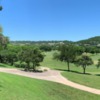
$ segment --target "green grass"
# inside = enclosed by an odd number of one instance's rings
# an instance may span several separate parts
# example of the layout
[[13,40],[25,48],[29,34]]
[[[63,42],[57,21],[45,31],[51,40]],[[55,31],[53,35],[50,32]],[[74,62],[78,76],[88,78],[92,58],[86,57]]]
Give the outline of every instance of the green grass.
[[63,72],[62,75],[68,79],[74,82],[85,85],[91,87],[95,88],[100,89],[100,73],[99,76],[93,75],[86,75],[78,73],[72,72]]
[[0,100],[98,100],[100,99],[100,95],[96,95],[86,92],[72,88],[67,86],[52,82],[47,81],[39,80],[34,79],[20,76],[3,73],[0,73]]
[[[84,75],[83,74],[82,75],[83,71],[82,67],[78,67],[73,64],[70,64],[70,69],[75,72],[67,72],[67,64],[63,62],[58,61],[51,59],[53,58],[52,54],[53,56],[54,51],[50,52],[47,52],[46,54],[46,58],[45,56],[44,62],[40,63],[42,64],[42,66],[50,67],[49,68],[58,70],[63,71],[62,74],[62,75],[70,80],[84,85],[100,89],[100,67],[98,70],[95,65],[87,66],[86,73],[90,74],[92,75],[86,75],[88,74]],[[93,60],[96,61],[100,58],[100,54],[94,55],[95,54],[91,55],[90,55]]]
[[[52,69],[63,70],[67,70],[67,63],[59,61],[52,59],[53,57],[53,53],[56,51],[51,51],[53,52],[46,52],[45,55],[46,55],[44,61],[40,64],[43,66],[48,67]],[[94,65],[90,65],[92,66],[87,66],[86,72],[91,73],[99,74],[100,73],[100,69],[96,69],[98,68]],[[83,71],[82,67],[78,67],[73,64],[70,64],[70,69],[76,71],[83,72]],[[95,61],[96,61],[100,58],[100,54],[96,55],[91,55],[91,58]],[[96,59],[96,57],[97,57],[97,58]]]
[[95,54],[91,55],[91,57],[94,61],[98,61],[96,60],[100,59],[100,54]]
[[48,67],[52,69],[66,69],[67,67],[66,66],[67,64],[59,61],[53,60],[53,53],[56,51],[51,51],[53,52],[45,52],[45,56],[46,54],[44,61],[40,64],[43,66]]
[[[69,87],[64,85],[52,82],[40,80],[33,79],[20,76],[12,75],[10,74],[0,73],[0,100],[98,100],[100,99],[100,95],[96,95],[86,92]],[[100,69],[97,69],[96,66],[92,65],[93,66],[88,66],[86,72],[92,75],[85,74],[87,75],[83,75],[82,73],[83,71],[81,67],[77,67],[73,64],[70,64],[72,72],[67,72],[67,64],[63,62],[58,61],[51,59],[53,58],[52,54],[53,56],[54,51],[51,52],[45,52],[46,56],[44,60],[41,64],[43,66],[48,67],[52,69],[63,71],[62,74],[65,77],[72,81],[88,86],[95,88],[96,88],[100,89]],[[96,63],[100,56],[100,54],[98,55],[91,55],[91,57]],[[0,64],[1,67],[14,68],[10,66],[5,64]]]
[[9,68],[14,68],[16,67],[12,66],[6,64],[0,63],[0,67]]

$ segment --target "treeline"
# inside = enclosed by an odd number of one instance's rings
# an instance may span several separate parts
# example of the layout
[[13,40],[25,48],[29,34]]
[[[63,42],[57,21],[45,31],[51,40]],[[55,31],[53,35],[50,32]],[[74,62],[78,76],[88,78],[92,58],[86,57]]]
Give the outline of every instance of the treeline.
[[31,70],[36,71],[36,67],[40,65],[40,62],[42,62],[44,58],[44,55],[41,50],[37,47],[33,45],[11,45],[9,41],[9,38],[0,33],[0,63],[2,63],[7,64],[12,66],[21,67],[25,69],[27,71]]
[[26,46],[28,45],[20,46],[8,45],[6,49],[4,49],[0,50],[0,63],[2,63],[17,67],[22,68],[23,68],[27,71],[34,70],[32,71],[36,71],[36,67],[40,65],[40,62],[42,62],[44,58],[44,55],[41,50],[38,50],[40,49],[33,46]]
[[90,39],[83,40],[76,42],[76,44],[85,45],[98,46],[100,46],[100,36],[95,36],[97,37],[88,38]]
[[[9,42],[9,38],[4,36],[3,34],[0,34],[0,63],[2,63],[9,64],[9,65],[23,68],[27,71],[34,70],[32,71],[36,71],[36,67],[39,66],[40,66],[40,62],[42,62],[44,58],[45,57],[44,52],[55,50],[57,51],[57,50],[61,52],[58,54],[55,53],[54,56],[54,58],[59,60],[67,62],[68,68],[69,71],[70,69],[70,63],[74,63],[80,65],[82,65],[83,66],[84,72],[85,73],[86,66],[92,64],[92,60],[86,55],[82,55],[82,54],[86,53],[85,54],[89,53],[96,54],[100,53],[100,47],[96,46],[86,45],[77,45],[71,42],[65,41],[61,42],[61,41],[54,44],[52,44],[54,41],[50,43],[50,41],[46,42],[48,43],[43,43],[44,41],[37,45],[38,44],[27,44],[21,45],[17,44],[19,45],[12,44]],[[83,64],[82,60],[83,62],[84,60],[85,64]],[[77,58],[78,56],[79,58],[79,59]],[[89,61],[89,62],[86,61],[90,60]],[[99,67],[99,62],[98,65]],[[80,56],[81,55],[81,58]]]
[[15,45],[20,44],[22,45],[23,44],[30,44],[39,45],[43,44],[47,45],[47,44],[51,45],[60,44],[72,44],[86,46],[86,45],[95,46],[100,46],[100,36],[95,36],[97,37],[94,37],[87,39],[75,42],[66,40],[62,41],[10,41],[11,44],[17,44]]
[[[95,52],[96,54],[100,53],[100,48],[88,47],[83,47],[70,44],[68,45],[64,45],[60,46],[59,50],[53,54],[53,59],[59,60],[63,62],[66,62],[67,63],[68,71],[70,71],[70,63],[72,63],[76,65],[77,66],[82,66],[84,75],[86,72],[86,67],[93,64],[93,60],[92,59],[88,54],[90,53],[94,54]],[[98,69],[100,66],[100,60],[99,58],[96,66],[97,66]]]
[[[33,46],[35,45],[14,45],[8,44],[7,48],[5,49],[1,49],[0,52],[0,62],[2,63],[9,64],[9,65],[23,68],[27,71],[34,70],[32,71],[36,71],[36,67],[39,66],[40,66],[40,62],[42,62],[44,58],[45,57],[44,52],[46,52],[54,50],[58,51],[57,50],[61,52],[61,56],[59,57],[57,56],[59,55],[54,54],[55,57],[57,57],[62,61],[67,61],[67,65],[70,66],[70,63],[76,63],[80,61],[81,61],[83,60],[79,60],[77,59],[76,61],[76,58],[81,55],[85,53],[86,54],[90,53],[92,54],[96,54],[100,53],[100,48],[96,47],[88,46],[78,46],[71,44],[65,44],[57,45],[57,47],[55,47],[47,45]],[[80,59],[84,59],[84,55],[83,58]],[[89,57],[85,58],[88,59],[88,58]],[[69,71],[69,66],[68,69]]]
[[66,40],[62,41],[58,41],[54,40],[56,41],[50,40],[52,41],[10,41],[11,44],[49,44],[53,45],[53,44],[66,43],[74,43],[72,41],[68,41]]

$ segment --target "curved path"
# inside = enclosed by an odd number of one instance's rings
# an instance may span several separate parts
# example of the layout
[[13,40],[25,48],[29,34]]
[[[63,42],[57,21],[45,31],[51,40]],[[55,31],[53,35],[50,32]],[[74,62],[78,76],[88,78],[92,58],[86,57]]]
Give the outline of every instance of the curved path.
[[42,73],[38,73],[28,72],[22,71],[18,69],[14,69],[4,68],[0,68],[0,72],[4,72],[12,74],[15,74],[28,77],[39,79],[51,81],[60,83],[71,87],[85,91],[96,94],[100,95],[100,90],[98,89],[92,88],[82,85],[72,82],[65,78],[60,74],[60,71],[50,70],[50,69],[47,71]]

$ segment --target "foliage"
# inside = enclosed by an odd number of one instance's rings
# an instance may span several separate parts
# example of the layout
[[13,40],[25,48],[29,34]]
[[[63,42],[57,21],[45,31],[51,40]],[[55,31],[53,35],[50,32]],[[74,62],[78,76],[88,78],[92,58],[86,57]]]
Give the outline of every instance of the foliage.
[[83,45],[93,45],[91,46],[95,45],[95,46],[99,44],[100,44],[100,36],[95,36],[97,37],[93,37],[85,40],[78,41],[77,43]]
[[91,58],[86,54],[83,54],[81,57],[77,58],[75,63],[80,66],[82,66],[83,70],[84,75],[85,73],[86,67],[93,64],[93,62]]
[[100,59],[98,59],[97,68],[99,68],[100,66]]
[[77,51],[75,46],[73,45],[62,45],[59,51],[60,51],[60,54],[55,53],[54,55],[54,59],[56,59],[62,61],[67,62],[68,70],[69,72],[70,70],[70,65],[69,64],[75,61],[77,55]]
[[37,66],[41,65],[39,63],[43,61],[44,57],[44,56],[39,49],[33,48],[35,49],[29,48],[25,47],[27,48],[23,48],[21,52],[19,52],[18,56],[20,62],[21,60],[21,63],[24,62],[28,65],[25,66],[25,70],[27,71],[31,69],[31,65],[30,65],[32,62],[32,67],[33,71],[35,71]]
[[12,66],[14,62],[17,61],[17,57],[16,53],[9,50],[3,50],[1,51],[0,52],[0,62],[3,63],[7,63],[5,64],[9,63],[8,64],[10,63]]
[[0,7],[0,11],[2,11],[3,7],[1,5]]
[[0,35],[0,49],[3,50],[1,49],[6,49],[9,42],[9,38],[4,36],[1,32]]
[[39,49],[40,47],[40,50],[45,51],[51,51],[52,50],[52,46],[48,45],[40,45]]

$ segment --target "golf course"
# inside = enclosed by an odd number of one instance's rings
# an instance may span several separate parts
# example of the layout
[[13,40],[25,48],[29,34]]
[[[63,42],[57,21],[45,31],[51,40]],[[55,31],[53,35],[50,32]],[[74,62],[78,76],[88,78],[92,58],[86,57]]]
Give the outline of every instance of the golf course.
[[[84,91],[77,89],[71,87],[60,83],[59,82],[55,82],[39,79],[34,78],[27,76],[27,73],[33,73],[31,72],[26,72],[26,76],[19,75],[15,75],[16,73],[14,72],[15,74],[4,72],[0,72],[0,90],[1,94],[0,98],[3,100],[22,100],[50,100],[48,99],[57,100],[74,100],[75,97],[75,100],[89,100],[87,99],[94,100],[99,100],[100,96],[100,95],[98,95]],[[86,75],[82,74],[82,69],[72,64],[71,68],[71,72],[68,72],[67,70],[66,63],[58,61],[52,59],[53,56],[51,55],[55,52],[53,51],[51,52],[46,52],[46,56],[44,60],[41,64],[41,66],[47,67],[53,70],[61,71],[62,76],[63,76],[67,79],[73,82],[86,86],[91,87],[96,89],[100,89],[99,84],[99,75],[100,69],[98,69],[94,66],[89,66],[87,69],[87,73]],[[16,69],[16,68],[12,66],[8,66],[3,64],[1,64],[1,68],[5,69],[6,71],[6,68],[11,69]],[[95,57],[96,58],[99,56],[97,55],[92,55],[91,57],[96,61]],[[47,72],[42,72],[42,74],[46,73]],[[37,74],[39,73],[35,73],[33,74]],[[22,73],[24,72],[19,72]],[[19,68],[18,70],[20,70]]]

